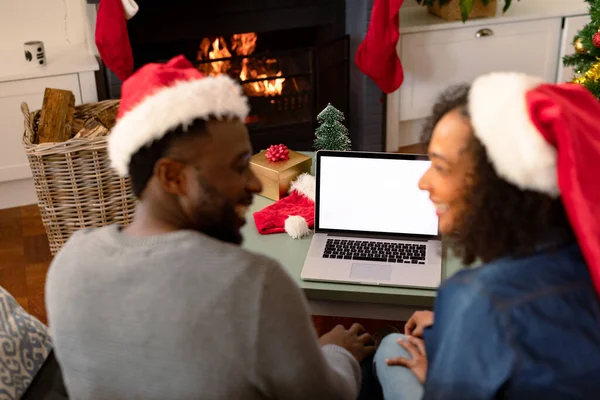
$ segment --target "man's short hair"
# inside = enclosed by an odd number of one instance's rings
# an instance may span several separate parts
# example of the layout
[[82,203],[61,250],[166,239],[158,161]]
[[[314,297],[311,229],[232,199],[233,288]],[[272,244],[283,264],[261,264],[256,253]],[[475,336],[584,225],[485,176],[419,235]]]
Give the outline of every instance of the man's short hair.
[[181,125],[163,136],[163,137],[152,142],[150,145],[140,148],[131,158],[128,169],[131,180],[132,189],[136,197],[140,198],[149,181],[153,174],[155,165],[158,160],[166,155],[168,151],[177,141],[196,136],[206,132],[206,120],[202,119],[195,119],[190,126],[185,127]]

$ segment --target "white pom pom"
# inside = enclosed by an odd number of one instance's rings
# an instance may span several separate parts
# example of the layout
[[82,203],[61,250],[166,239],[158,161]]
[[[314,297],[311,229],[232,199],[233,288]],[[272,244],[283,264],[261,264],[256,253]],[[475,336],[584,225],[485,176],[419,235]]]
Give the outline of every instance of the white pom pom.
[[287,233],[294,239],[298,239],[307,235],[311,232],[308,226],[307,222],[303,217],[299,216],[289,216],[285,221],[284,226]]

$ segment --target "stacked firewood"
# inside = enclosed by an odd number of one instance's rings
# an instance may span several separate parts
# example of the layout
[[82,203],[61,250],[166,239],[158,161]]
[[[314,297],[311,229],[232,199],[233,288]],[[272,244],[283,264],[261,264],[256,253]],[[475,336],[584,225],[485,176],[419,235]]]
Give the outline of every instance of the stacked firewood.
[[85,138],[90,139],[108,135],[111,128],[115,125],[117,108],[110,108],[94,113],[82,114],[76,113],[75,100],[73,92],[66,90],[47,88],[44,94],[44,99],[37,126],[36,139],[36,143],[50,143],[63,142],[73,138]]

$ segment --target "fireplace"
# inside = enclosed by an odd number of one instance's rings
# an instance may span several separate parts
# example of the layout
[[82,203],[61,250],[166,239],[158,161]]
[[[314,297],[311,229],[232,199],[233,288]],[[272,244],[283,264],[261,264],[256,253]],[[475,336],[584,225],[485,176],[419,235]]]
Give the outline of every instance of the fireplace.
[[[341,110],[349,121],[349,103],[350,59],[349,39],[345,32],[346,0],[263,0],[259,2],[243,0],[216,0],[212,2],[184,0],[137,0],[141,11],[127,23],[136,69],[149,62],[163,62],[178,54],[183,54],[207,75],[227,74],[239,81],[251,104],[251,111],[246,121],[255,150],[263,149],[272,144],[283,143],[294,150],[311,150],[316,126],[316,115],[329,103]],[[120,84],[109,84],[108,97],[119,98]]]
[[[137,67],[146,62],[168,59],[172,54],[184,54],[194,59],[202,39],[222,37],[229,41],[234,34],[256,32],[258,45],[253,54],[257,57],[264,50],[273,53],[280,50],[309,49],[312,55],[310,76],[313,80],[310,109],[311,123],[305,122],[306,129],[302,130],[298,123],[263,126],[250,126],[256,149],[281,141],[297,149],[310,148],[308,137],[314,131],[316,114],[329,102],[345,112],[352,142],[352,148],[356,150],[381,151],[385,148],[385,97],[375,84],[359,71],[354,62],[349,63],[349,86],[347,81],[348,73],[347,34],[350,40],[350,60],[353,60],[357,48],[366,33],[373,0],[264,0],[257,2],[242,0],[222,0],[195,2],[188,0],[175,0],[168,3],[162,0],[136,0],[141,10],[128,24]],[[113,73],[104,68],[98,75],[99,98],[119,98],[121,84]],[[294,42],[272,43],[286,36]],[[86,0],[96,7],[100,0]],[[95,18],[88,22],[93,26]]]

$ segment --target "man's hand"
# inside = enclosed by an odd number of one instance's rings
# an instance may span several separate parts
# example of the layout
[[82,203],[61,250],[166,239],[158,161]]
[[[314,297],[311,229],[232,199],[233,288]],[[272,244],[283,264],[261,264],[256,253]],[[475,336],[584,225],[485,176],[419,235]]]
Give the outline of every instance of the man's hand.
[[423,340],[408,335],[407,340],[398,339],[398,344],[404,348],[410,355],[412,359],[401,357],[390,359],[386,359],[386,363],[391,366],[396,365],[403,366],[411,370],[416,377],[421,383],[425,382],[427,372],[428,364],[424,342]]
[[405,335],[419,338],[423,338],[424,329],[434,324],[434,313],[430,311],[416,311],[411,317],[405,325]]
[[365,332],[365,330],[359,323],[355,323],[347,331],[342,325],[338,325],[319,339],[319,344],[322,346],[330,344],[337,345],[346,349],[360,362],[366,357],[374,352],[375,350],[374,342],[370,334]]

